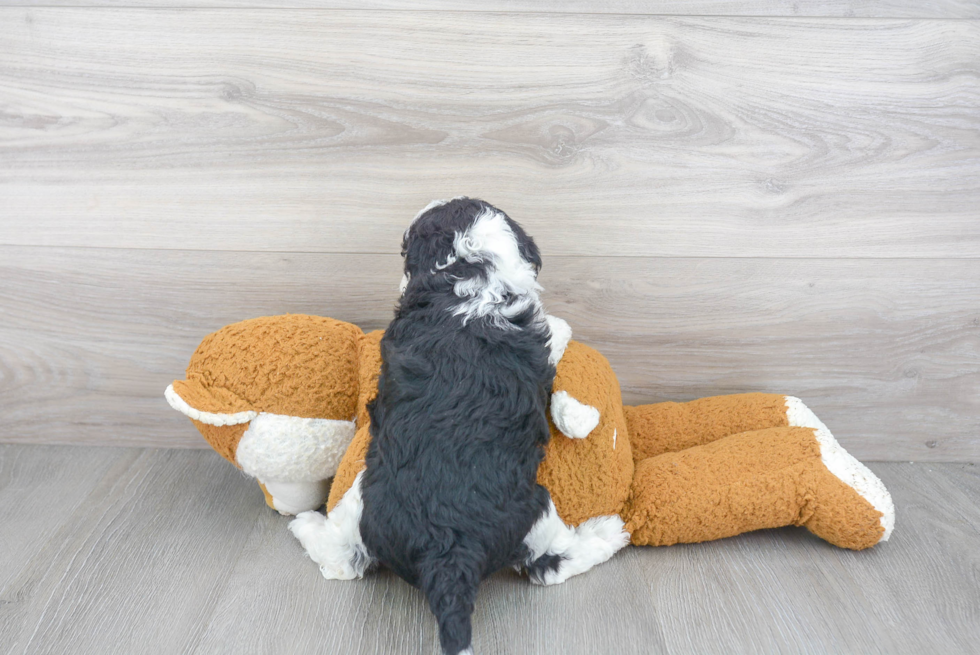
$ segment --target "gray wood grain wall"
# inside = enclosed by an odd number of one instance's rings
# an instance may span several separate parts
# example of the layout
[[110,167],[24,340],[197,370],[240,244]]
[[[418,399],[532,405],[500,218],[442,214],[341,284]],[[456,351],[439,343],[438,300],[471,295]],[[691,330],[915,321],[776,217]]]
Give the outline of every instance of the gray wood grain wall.
[[980,3],[972,1],[686,2],[499,0],[481,4],[436,0],[405,2],[187,2],[178,10],[150,0],[0,2],[0,442],[203,446],[191,424],[168,408],[161,395],[205,334],[238,319],[285,312],[321,313],[377,329],[389,319],[399,276],[398,240],[409,218],[431,198],[464,194],[485,197],[525,225],[543,248],[548,307],[611,359],[630,404],[756,390],[799,394],[857,457],[884,460],[980,460]]

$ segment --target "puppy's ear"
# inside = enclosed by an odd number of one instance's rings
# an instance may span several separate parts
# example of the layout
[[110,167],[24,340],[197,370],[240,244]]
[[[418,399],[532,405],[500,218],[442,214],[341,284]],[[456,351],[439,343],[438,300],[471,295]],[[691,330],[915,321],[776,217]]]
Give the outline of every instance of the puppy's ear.
[[446,207],[437,207],[430,210],[412,225],[403,238],[402,247],[402,255],[405,260],[405,271],[411,279],[416,279],[435,270],[443,268],[455,252],[454,245],[455,231],[446,227],[446,222],[433,214],[446,211]]
[[507,221],[509,226],[514,233],[516,238],[520,255],[524,260],[532,264],[536,273],[541,270],[542,265],[542,261],[539,250],[533,239],[518,224],[507,216]]
[[535,243],[531,237],[527,237],[526,241],[520,242],[519,249],[523,258],[534,266],[535,272],[539,272],[542,266],[542,261],[539,250]]

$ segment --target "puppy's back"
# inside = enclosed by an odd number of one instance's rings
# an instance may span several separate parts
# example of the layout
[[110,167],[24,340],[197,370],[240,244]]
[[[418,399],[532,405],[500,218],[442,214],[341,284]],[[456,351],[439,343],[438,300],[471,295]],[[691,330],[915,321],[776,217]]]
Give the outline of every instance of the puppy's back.
[[[521,298],[501,299],[518,303],[518,310],[505,316],[506,325],[490,316],[473,316],[457,309],[470,299],[455,293],[459,267],[441,279],[420,278],[426,271],[416,272],[381,343],[383,364],[375,402],[370,406],[372,433],[362,486],[363,506],[360,529],[369,554],[424,591],[438,622],[444,651],[454,655],[470,645],[470,618],[479,582],[502,567],[522,562],[526,555],[523,539],[548,506],[547,492],[536,484],[536,474],[549,433],[545,409],[555,369],[548,363],[548,332],[536,302],[521,304]],[[449,255],[436,254],[455,264]]]

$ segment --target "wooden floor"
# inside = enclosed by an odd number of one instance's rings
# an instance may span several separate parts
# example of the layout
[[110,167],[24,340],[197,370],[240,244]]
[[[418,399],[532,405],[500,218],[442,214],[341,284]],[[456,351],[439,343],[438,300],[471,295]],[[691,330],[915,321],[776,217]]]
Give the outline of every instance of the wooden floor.
[[[0,454],[0,653],[126,653],[438,653],[435,625],[419,593],[386,571],[355,582],[326,582],[285,528],[289,520],[265,508],[258,488],[210,451],[5,445]],[[980,466],[968,463],[940,464],[879,463],[870,465],[893,492],[899,519],[892,540],[864,553],[833,548],[798,528],[764,531],[707,544],[661,548],[628,548],[606,564],[559,587],[542,589],[509,572],[494,576],[481,590],[474,618],[474,643],[478,653],[976,653],[980,637]]]

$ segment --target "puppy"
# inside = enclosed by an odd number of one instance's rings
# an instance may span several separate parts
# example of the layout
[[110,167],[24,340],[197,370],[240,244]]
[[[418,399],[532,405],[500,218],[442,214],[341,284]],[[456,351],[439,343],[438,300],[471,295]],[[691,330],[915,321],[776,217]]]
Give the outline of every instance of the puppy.
[[299,516],[290,527],[327,578],[359,578],[371,564],[383,564],[423,592],[438,622],[441,646],[448,655],[471,652],[471,615],[480,581],[507,565],[526,570],[535,582],[553,584],[607,559],[629,539],[618,517],[604,517],[573,530],[561,522],[546,490],[535,481],[549,433],[547,411],[557,356],[565,344],[556,344],[539,298],[540,253],[533,240],[502,211],[480,200],[459,198],[431,203],[416,217],[405,234],[401,250],[405,261],[401,300],[381,343],[382,366],[377,397],[369,407],[372,437],[363,472],[327,519],[313,512]]

